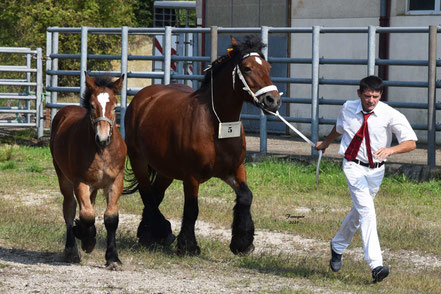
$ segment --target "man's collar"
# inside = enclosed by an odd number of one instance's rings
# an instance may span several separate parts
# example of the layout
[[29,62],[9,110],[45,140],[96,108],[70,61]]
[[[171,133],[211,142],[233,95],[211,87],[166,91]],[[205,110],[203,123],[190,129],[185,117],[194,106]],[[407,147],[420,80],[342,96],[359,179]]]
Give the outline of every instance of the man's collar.
[[[382,105],[381,106],[382,102],[380,101],[379,101],[374,109],[374,110],[370,111],[374,114],[373,115],[377,116],[381,113]],[[357,106],[356,113],[361,113],[359,112],[365,113],[367,113],[363,110],[361,101],[359,98],[358,102],[359,102]]]

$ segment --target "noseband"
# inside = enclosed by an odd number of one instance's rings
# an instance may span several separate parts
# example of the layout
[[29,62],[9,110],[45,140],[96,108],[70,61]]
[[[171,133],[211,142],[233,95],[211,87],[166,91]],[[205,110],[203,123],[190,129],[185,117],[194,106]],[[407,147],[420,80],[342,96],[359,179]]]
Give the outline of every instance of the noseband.
[[[264,105],[263,103],[259,101],[257,97],[263,94],[273,91],[278,91],[278,88],[274,85],[265,86],[254,93],[250,88],[247,83],[240,69],[239,64],[234,67],[232,74],[233,83],[232,84],[234,90],[235,86],[236,73],[239,78],[242,82],[244,86],[242,89],[248,92],[251,97],[252,97],[255,104],[261,108],[263,109]],[[247,54],[242,57],[242,60],[248,57],[252,56],[256,56],[260,58],[261,58],[260,54],[259,54],[255,52],[252,52]],[[280,92],[279,94],[280,96],[284,93]]]
[[106,141],[106,145],[108,145],[110,143],[110,139],[113,133],[113,129],[114,121],[111,120],[105,117],[99,117],[95,119],[93,119],[91,118],[92,125],[94,126],[100,121],[105,121],[109,123],[110,127],[109,135]]

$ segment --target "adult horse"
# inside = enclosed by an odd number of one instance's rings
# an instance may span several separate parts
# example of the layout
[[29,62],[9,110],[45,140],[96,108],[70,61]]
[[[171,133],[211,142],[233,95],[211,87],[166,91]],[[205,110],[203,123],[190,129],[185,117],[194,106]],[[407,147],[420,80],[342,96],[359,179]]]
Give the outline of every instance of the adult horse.
[[[138,229],[139,242],[147,246],[158,244],[170,245],[174,240],[170,223],[162,214],[159,209],[165,191],[175,178],[183,181],[185,200],[182,224],[177,243],[177,254],[200,254],[195,236],[194,229],[198,214],[198,186],[212,177],[218,177],[232,187],[236,194],[236,200],[230,248],[233,253],[248,253],[253,250],[254,226],[250,211],[252,200],[252,193],[248,187],[244,162],[246,147],[244,130],[239,121],[243,102],[250,102],[263,109],[275,111],[280,107],[280,96],[269,75],[270,68],[261,51],[264,45],[260,39],[247,36],[243,42],[239,44],[233,39],[228,54],[217,59],[206,74],[200,89],[194,91],[189,87],[177,84],[171,85],[154,85],[146,87],[137,93],[128,107],[125,119],[128,154],[134,175],[132,184],[124,189],[126,194],[139,190],[144,206],[142,219]],[[237,122],[232,124],[220,125],[225,122]]]
[[[116,248],[115,236],[119,220],[117,203],[123,189],[123,174],[127,148],[117,128],[114,127],[115,121],[115,109],[117,102],[115,94],[119,92],[122,86],[123,76],[114,82],[108,77],[98,77],[94,80],[86,74],[86,90],[81,100],[81,106],[68,106],[61,109],[56,115],[52,123],[50,146],[54,165],[58,178],[60,189],[64,197],[63,210],[67,233],[64,253],[66,262],[80,262],[80,256],[77,249],[75,237],[81,240],[82,249],[88,254],[93,251],[96,241],[96,236],[94,204],[98,189],[103,189],[108,204],[104,214],[104,222],[107,232],[106,265],[108,269],[118,269],[121,265]],[[74,221],[76,213],[76,199],[79,206],[79,219]]]

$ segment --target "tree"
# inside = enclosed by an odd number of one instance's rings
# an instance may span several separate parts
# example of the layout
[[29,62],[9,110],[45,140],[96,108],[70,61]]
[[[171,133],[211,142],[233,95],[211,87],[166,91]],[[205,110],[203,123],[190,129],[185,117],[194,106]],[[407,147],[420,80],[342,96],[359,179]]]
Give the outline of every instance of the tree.
[[[133,26],[137,25],[133,7],[137,0],[79,0],[75,1],[65,0],[0,0],[0,46],[29,47],[33,48],[41,47],[45,53],[46,41],[46,29],[51,26],[68,27],[78,27],[82,26],[97,27],[110,27]],[[95,54],[117,54],[120,50],[120,36],[103,36],[91,35],[88,41],[89,49]],[[79,52],[81,42],[79,36],[60,34],[60,52],[68,53]],[[3,57],[2,64],[22,64],[22,61],[11,58]],[[64,69],[79,68],[78,61],[63,63]],[[110,62],[101,62],[97,69],[110,69]],[[97,66],[91,60],[91,66]]]

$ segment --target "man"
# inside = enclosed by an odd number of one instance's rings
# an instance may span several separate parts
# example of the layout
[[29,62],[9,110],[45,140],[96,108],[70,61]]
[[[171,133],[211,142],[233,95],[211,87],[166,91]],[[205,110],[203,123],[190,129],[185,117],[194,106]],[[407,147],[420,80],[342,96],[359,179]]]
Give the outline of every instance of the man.
[[[383,81],[375,76],[369,76],[361,80],[357,93],[360,99],[345,102],[337,119],[337,123],[325,140],[316,144],[316,149],[324,151],[336,138],[342,135],[339,154],[344,155],[343,168],[353,203],[353,207],[344,220],[340,229],[331,241],[331,254],[330,267],[335,272],[339,271],[342,265],[341,257],[344,251],[350,244],[356,231],[360,228],[365,258],[372,272],[373,282],[380,282],[389,275],[389,268],[384,266],[377,231],[377,227],[374,203],[374,198],[378,191],[384,176],[384,161],[392,154],[408,152],[416,148],[417,137],[404,115],[386,104],[380,101],[384,86]],[[396,136],[399,144],[391,148],[392,134]]]

